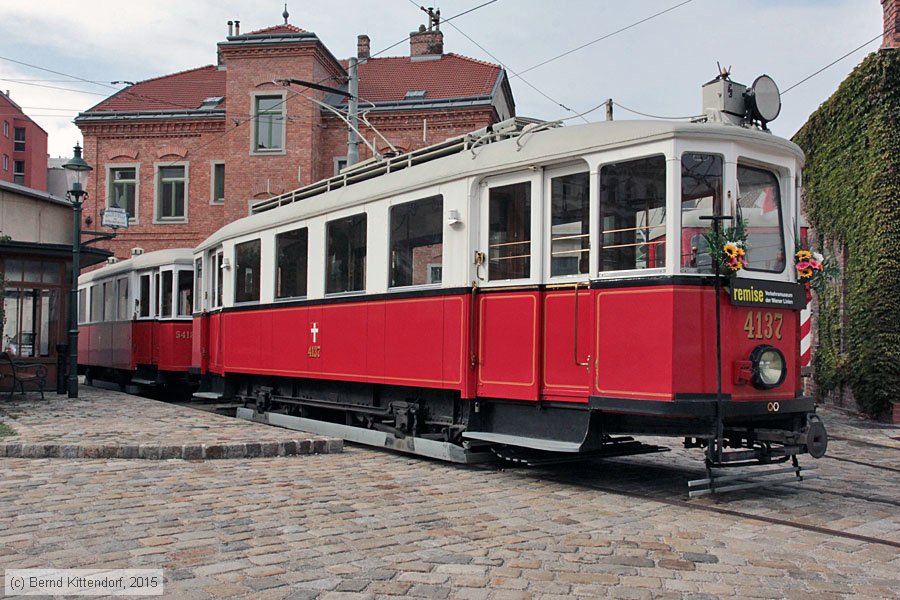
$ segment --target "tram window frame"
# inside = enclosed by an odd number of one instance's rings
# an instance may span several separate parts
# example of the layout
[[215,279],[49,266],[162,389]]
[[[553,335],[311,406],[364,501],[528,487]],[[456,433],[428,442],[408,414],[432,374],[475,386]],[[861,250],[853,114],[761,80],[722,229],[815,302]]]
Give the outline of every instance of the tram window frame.
[[223,291],[224,283],[224,268],[223,264],[224,256],[224,252],[221,247],[210,252],[208,256],[211,264],[211,268],[208,275],[209,279],[210,295],[210,309],[217,310],[222,308],[224,304],[224,295]]
[[[726,159],[721,153],[698,151],[684,151],[679,159],[680,180],[678,204],[679,222],[679,268],[684,272],[698,274],[708,274],[714,271],[704,235],[708,231],[710,222],[690,218],[698,222],[685,225],[685,216],[697,214],[701,216],[723,216],[726,208],[725,196],[726,182]],[[693,157],[696,165],[698,156],[717,164],[704,167],[704,177],[718,177],[718,189],[708,189],[710,195],[700,196],[697,183],[686,175],[686,171],[693,167],[685,162],[689,157]],[[685,236],[686,229],[697,230],[688,240]],[[710,198],[708,207],[699,206],[706,198]],[[722,227],[731,227],[730,222],[725,222]],[[709,170],[714,168],[718,169],[718,174]],[[688,205],[693,202],[693,206]]]
[[367,236],[368,213],[362,212],[326,222],[325,293],[329,295],[360,292],[364,292],[366,288]]
[[275,272],[275,300],[281,300],[306,297],[308,293],[309,261],[309,227],[301,227],[278,233],[275,237],[275,253],[276,257]]
[[[443,194],[436,194],[428,197],[396,204],[389,208],[389,254],[388,287],[392,289],[429,285],[439,286],[442,281],[444,230],[443,208],[444,204]],[[438,271],[432,268],[436,266],[441,267]]]
[[114,280],[110,279],[102,282],[103,300],[103,305],[102,321],[107,322],[111,322],[116,320],[116,305],[115,284]]
[[88,315],[87,311],[88,307],[87,303],[88,289],[89,288],[85,287],[79,289],[77,298],[78,304],[78,323],[82,324],[87,322]]
[[173,270],[166,269],[161,271],[157,276],[159,281],[158,290],[158,294],[159,318],[164,319],[174,318],[174,275]]
[[175,306],[174,311],[176,317],[188,317],[192,316],[194,287],[193,276],[194,278],[193,269],[185,268],[176,270],[175,283]]
[[129,305],[128,301],[129,293],[128,277],[121,277],[116,280],[116,320],[123,321],[132,319],[128,311]]
[[[582,278],[590,275],[591,226],[591,174],[587,165],[579,164],[572,167],[547,171],[545,180],[546,200],[549,217],[546,227],[546,242],[549,249],[545,266],[551,278],[561,279]],[[579,206],[573,207],[571,203],[578,200],[565,193],[570,190],[566,186],[583,185]],[[580,222],[580,234],[561,230],[562,227],[572,228],[572,224],[577,224],[580,220],[572,220],[572,213],[581,213]],[[573,264],[575,270],[564,267]],[[570,255],[574,255],[575,261],[563,259],[574,258]],[[571,250],[572,245],[581,246]],[[582,181],[572,180],[576,177]],[[555,256],[562,256],[556,260]]]
[[193,311],[196,313],[202,312],[204,308],[205,300],[203,292],[204,281],[203,278],[203,258],[196,258],[194,261],[194,296]]
[[138,318],[151,318],[154,316],[153,307],[152,278],[150,273],[139,274],[139,294],[137,310]]
[[[531,179],[488,186],[488,239],[488,248],[487,265],[488,281],[528,280],[532,277],[532,260],[536,241],[533,234],[533,181]],[[517,268],[507,266],[511,264],[504,261],[522,261]],[[517,251],[521,254],[510,254]],[[526,249],[521,248],[527,244]]]
[[[737,164],[736,175],[737,186],[736,219],[745,221],[745,210],[751,207],[742,207],[741,203],[745,196],[741,193],[742,170],[745,177],[750,171],[757,175],[769,175],[775,193],[773,210],[777,211],[778,221],[777,230],[780,247],[776,250],[772,259],[762,259],[770,264],[774,259],[776,265],[772,268],[759,268],[760,260],[758,251],[754,257],[754,249],[759,250],[765,247],[760,241],[759,231],[755,233],[753,229],[762,229],[763,227],[754,225],[752,218],[746,218],[745,227],[747,235],[747,248],[746,253],[747,263],[744,268],[748,271],[763,273],[779,274],[784,273],[787,265],[787,249],[785,244],[783,207],[780,176],[774,167],[747,163],[739,160]],[[762,197],[762,205],[758,207],[763,215],[767,212],[766,207],[768,197]],[[754,202],[753,209],[761,201],[757,198]]]
[[[668,164],[664,153],[656,153],[643,156],[631,157],[600,165],[597,172],[598,192],[598,234],[597,245],[599,274],[607,276],[612,273],[645,273],[649,271],[663,271],[666,267],[668,181],[667,174]],[[659,230],[662,235],[662,242],[652,242],[651,230]],[[641,162],[648,163],[644,167],[645,175],[637,170]],[[636,210],[639,201],[645,202],[641,211]],[[643,190],[634,193],[635,186],[643,185]],[[644,215],[643,225],[639,222],[638,215]],[[638,241],[639,234],[643,234],[644,242]],[[650,195],[649,183],[655,186]],[[625,199],[619,199],[620,192],[625,195]],[[642,198],[635,198],[634,194],[642,194]],[[656,247],[651,257],[651,245]],[[661,215],[661,221],[653,218]],[[614,195],[612,185],[616,186]],[[631,232],[635,237],[629,238]]]
[[259,302],[261,293],[260,278],[261,254],[261,240],[259,238],[235,244],[234,249],[234,304],[241,304]]

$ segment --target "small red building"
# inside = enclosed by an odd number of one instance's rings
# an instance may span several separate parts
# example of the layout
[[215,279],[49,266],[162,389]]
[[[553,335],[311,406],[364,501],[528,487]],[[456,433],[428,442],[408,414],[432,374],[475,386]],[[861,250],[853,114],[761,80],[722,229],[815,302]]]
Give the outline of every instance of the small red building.
[[[124,259],[134,246],[150,250],[194,246],[223,225],[247,215],[251,204],[330,176],[346,164],[348,132],[345,122],[320,103],[346,112],[346,97],[310,87],[278,84],[275,80],[291,79],[340,89],[348,88],[348,61],[338,60],[315,34],[286,23],[242,35],[238,24],[218,46],[218,63],[141,82],[127,87],[75,118],[84,135],[85,159],[95,168],[86,190],[90,193],[84,207],[84,217],[99,223],[101,209],[114,203],[128,210],[131,220],[128,230],[105,246]],[[359,130],[378,152],[415,149],[495,123],[516,114],[507,75],[500,66],[443,51],[442,31],[422,28],[411,35],[409,57],[372,57],[368,36],[358,36],[359,111],[391,144],[386,143],[361,119]],[[373,156],[365,143],[359,143],[360,161]]]
[[0,132],[0,180],[20,185],[43,192],[47,192],[47,146],[48,134],[22,111],[21,107],[6,94],[0,91],[0,118],[2,125]]

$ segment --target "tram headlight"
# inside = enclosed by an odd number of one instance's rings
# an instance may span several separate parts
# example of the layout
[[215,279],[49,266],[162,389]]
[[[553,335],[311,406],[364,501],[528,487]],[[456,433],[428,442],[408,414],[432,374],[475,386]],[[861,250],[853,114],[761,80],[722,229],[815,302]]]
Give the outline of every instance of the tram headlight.
[[781,351],[771,345],[760,345],[753,350],[750,356],[752,368],[751,382],[757,389],[771,389],[783,383],[787,372],[785,357]]

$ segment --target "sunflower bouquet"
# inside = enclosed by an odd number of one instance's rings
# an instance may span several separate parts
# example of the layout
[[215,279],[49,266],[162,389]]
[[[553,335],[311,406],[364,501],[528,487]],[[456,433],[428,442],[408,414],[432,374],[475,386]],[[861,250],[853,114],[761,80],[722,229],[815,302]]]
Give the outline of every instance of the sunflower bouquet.
[[734,227],[727,227],[718,232],[711,228],[704,236],[713,266],[718,262],[721,273],[728,277],[734,276],[739,271],[748,265],[747,256],[748,244],[744,221],[738,221]]

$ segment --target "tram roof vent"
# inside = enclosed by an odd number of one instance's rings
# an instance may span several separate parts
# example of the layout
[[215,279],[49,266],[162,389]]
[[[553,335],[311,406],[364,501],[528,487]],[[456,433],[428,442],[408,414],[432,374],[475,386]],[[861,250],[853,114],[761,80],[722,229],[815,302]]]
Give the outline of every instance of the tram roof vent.
[[107,264],[111,265],[116,264],[120,261],[117,257],[111,256],[112,257],[107,257]]
[[143,254],[144,253],[144,249],[139,247],[133,247],[131,251],[131,255],[134,256],[139,256]]
[[728,123],[745,127],[757,126],[768,132],[767,123],[772,121],[779,115],[781,108],[780,93],[776,84],[768,75],[760,75],[749,88],[744,85],[731,80],[729,70],[720,68],[720,74],[713,80],[705,84],[702,89],[703,115],[702,120],[719,123]]

